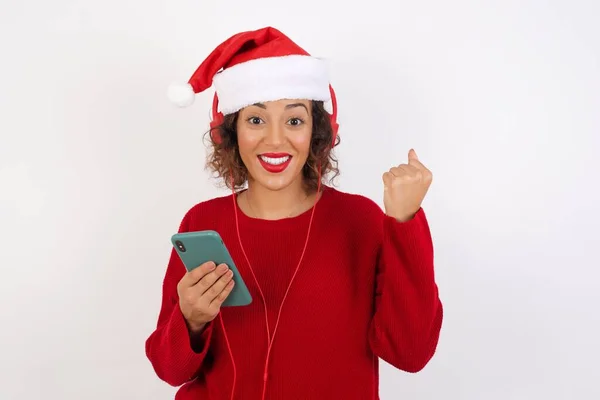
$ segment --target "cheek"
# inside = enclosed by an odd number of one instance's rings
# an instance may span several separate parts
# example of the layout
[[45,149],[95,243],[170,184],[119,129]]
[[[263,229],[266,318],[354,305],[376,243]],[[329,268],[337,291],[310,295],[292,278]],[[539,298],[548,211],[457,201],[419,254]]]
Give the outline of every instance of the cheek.
[[238,130],[238,145],[241,157],[245,157],[249,155],[249,154],[253,154],[254,151],[258,142],[257,138],[252,135],[247,133],[242,130]]
[[299,135],[294,135],[293,140],[292,138],[292,143],[294,147],[299,153],[304,154],[308,154],[309,152],[310,144],[311,140],[311,136],[310,132],[307,132],[307,133]]

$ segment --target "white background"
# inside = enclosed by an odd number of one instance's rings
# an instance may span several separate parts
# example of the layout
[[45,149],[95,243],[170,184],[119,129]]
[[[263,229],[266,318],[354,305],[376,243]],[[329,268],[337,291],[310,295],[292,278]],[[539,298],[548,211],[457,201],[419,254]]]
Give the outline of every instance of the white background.
[[193,108],[181,111],[168,104],[165,91],[170,82],[185,80],[213,48],[235,32],[270,25],[278,27],[313,54],[329,59],[333,83],[339,98],[342,145],[337,149],[342,175],[337,182],[341,190],[364,194],[382,204],[381,174],[394,164],[405,162],[411,146],[434,173],[434,182],[425,204],[435,241],[437,276],[446,313],[438,353],[422,373],[411,375],[382,366],[381,399],[551,400],[600,398],[600,284],[600,232],[600,178],[600,5],[596,0],[582,1],[369,1],[354,7],[346,1],[195,1],[189,0],[3,1],[0,13],[0,247],[0,399],[32,399],[170,399],[175,390],[156,378],[144,353],[144,342],[155,326],[162,280],[170,249],[169,239],[186,210],[197,202],[222,194],[205,170],[203,134],[208,127],[212,90],[199,96]]

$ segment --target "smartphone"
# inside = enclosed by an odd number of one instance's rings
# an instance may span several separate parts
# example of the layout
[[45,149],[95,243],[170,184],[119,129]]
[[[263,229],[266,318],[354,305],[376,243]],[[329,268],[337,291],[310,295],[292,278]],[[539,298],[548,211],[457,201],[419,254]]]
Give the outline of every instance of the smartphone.
[[187,232],[174,234],[170,239],[181,260],[188,271],[190,271],[211,260],[217,265],[224,263],[233,271],[234,288],[222,305],[226,307],[249,305],[252,301],[252,297],[220,235],[216,231],[210,230]]

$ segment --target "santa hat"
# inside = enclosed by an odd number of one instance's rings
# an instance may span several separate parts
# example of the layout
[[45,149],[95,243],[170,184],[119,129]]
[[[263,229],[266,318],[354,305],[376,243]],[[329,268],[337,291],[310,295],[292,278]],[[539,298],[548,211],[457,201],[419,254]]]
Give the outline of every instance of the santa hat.
[[193,74],[187,84],[174,84],[169,87],[168,96],[172,103],[185,108],[194,102],[195,94],[202,92],[214,85],[218,102],[218,110],[212,110],[223,115],[234,113],[247,106],[260,102],[272,101],[284,99],[299,99],[323,101],[327,111],[332,112],[330,84],[327,69],[324,61],[311,55],[278,30],[269,26],[258,30],[242,32],[231,37],[217,47],[202,63]]

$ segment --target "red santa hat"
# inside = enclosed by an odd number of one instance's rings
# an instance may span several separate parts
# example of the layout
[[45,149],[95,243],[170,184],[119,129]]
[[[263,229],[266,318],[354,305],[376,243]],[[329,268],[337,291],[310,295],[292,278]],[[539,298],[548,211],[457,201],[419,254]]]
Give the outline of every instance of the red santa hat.
[[217,47],[202,63],[193,74],[187,84],[174,84],[169,87],[168,95],[171,102],[181,107],[187,107],[194,102],[195,94],[202,92],[214,85],[218,102],[218,110],[212,110],[224,115],[236,112],[245,107],[255,103],[285,99],[304,99],[324,102],[327,111],[332,112],[330,84],[326,66],[323,60],[312,56],[277,29],[269,27],[257,30],[242,32],[231,37]]

